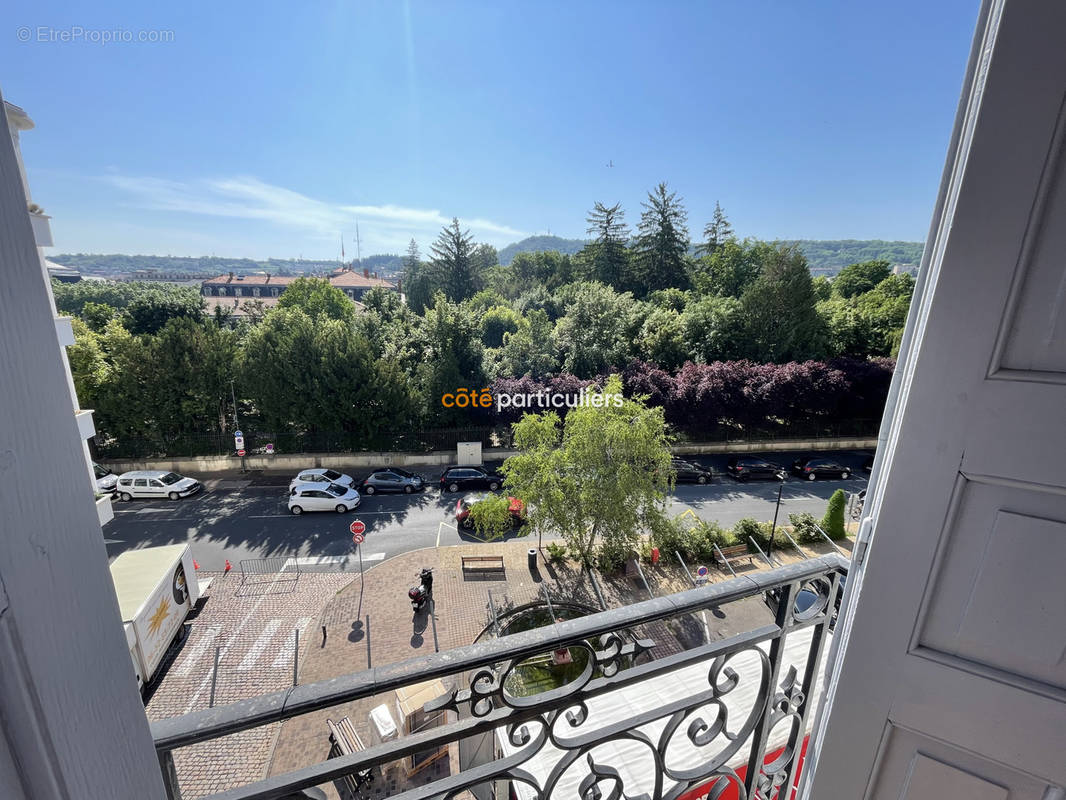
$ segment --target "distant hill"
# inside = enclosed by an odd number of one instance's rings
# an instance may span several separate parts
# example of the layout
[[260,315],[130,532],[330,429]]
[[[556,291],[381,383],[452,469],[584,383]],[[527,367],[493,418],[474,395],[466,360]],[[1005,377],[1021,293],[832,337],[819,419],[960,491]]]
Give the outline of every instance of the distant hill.
[[580,251],[586,244],[586,240],[574,239],[567,239],[550,235],[542,235],[538,236],[532,236],[507,246],[498,251],[499,263],[505,266],[509,265],[517,253],[524,252],[557,251],[566,254],[574,254]]
[[[846,265],[869,260],[884,259],[895,265],[917,265],[921,259],[923,244],[919,242],[873,240],[789,240],[782,243],[797,245],[804,252],[812,272],[833,275]],[[585,240],[563,238],[555,236],[533,236],[499,249],[499,261],[501,265],[509,265],[517,253],[553,250],[570,254],[577,253],[586,244]]]
[[812,272],[834,275],[842,268],[850,264],[872,260],[884,260],[893,265],[910,265],[917,266],[921,260],[924,245],[920,242],[869,240],[794,240],[786,243],[798,245],[806,257]]
[[[137,270],[155,270],[169,274],[184,274],[190,277],[213,276],[230,272],[241,273],[265,271],[271,274],[323,274],[338,267],[338,261],[279,259],[258,260],[214,257],[215,256],[192,257],[110,254],[79,254],[58,254],[50,259],[59,264],[75,268],[84,273],[104,275],[131,273]],[[362,267],[383,276],[391,275],[402,271],[402,257],[395,255],[372,255],[361,260]]]
[[[324,274],[336,268],[339,262],[334,260],[269,259],[263,260],[224,258],[211,256],[195,257],[80,253],[55,255],[49,259],[57,264],[74,268],[85,274],[106,276],[132,273],[137,270],[153,270],[190,280],[232,272],[245,273],[264,271],[273,274]],[[875,259],[884,259],[895,265],[918,265],[924,245],[918,242],[870,240],[793,240],[786,243],[798,245],[807,257],[812,273],[833,275],[848,264]],[[567,254],[576,254],[586,245],[585,240],[545,235],[529,237],[498,250],[499,264],[509,265],[517,253],[555,250]],[[360,263],[362,267],[383,277],[397,276],[403,272],[403,261],[400,255],[380,254],[364,257]]]

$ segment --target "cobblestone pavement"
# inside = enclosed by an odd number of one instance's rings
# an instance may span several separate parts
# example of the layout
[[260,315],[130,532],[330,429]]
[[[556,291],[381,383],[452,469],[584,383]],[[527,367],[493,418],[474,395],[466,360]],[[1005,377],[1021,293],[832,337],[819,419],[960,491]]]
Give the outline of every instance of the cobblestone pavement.
[[[185,640],[171,647],[159,668],[160,680],[151,687],[145,712],[152,721],[206,708],[210,702],[212,672],[216,647],[221,648],[215,702],[219,705],[285,688],[293,683],[294,630],[300,629],[301,652],[307,653],[323,607],[352,576],[341,574],[275,574],[250,576],[243,584],[239,573],[200,573],[200,580],[211,578],[211,584],[190,620]],[[189,800],[262,778],[280,725],[274,724],[175,751],[175,762],[184,798]]]
[[[571,563],[551,565],[538,558],[538,571],[532,574],[527,564],[528,540],[514,542],[429,549],[405,554],[375,567],[340,590],[322,613],[321,624],[326,625],[326,641],[316,638],[302,665],[301,682],[321,680],[434,652],[434,624],[440,651],[472,643],[491,623],[490,596],[498,612],[542,598],[546,586],[553,602],[565,601],[599,609],[599,597],[589,575]],[[330,753],[326,720],[348,716],[365,744],[372,742],[368,714],[373,707],[385,703],[398,726],[395,697],[379,696],[304,715],[282,723],[269,769],[273,775],[324,761]],[[638,634],[656,641],[654,658],[691,647],[712,638],[724,638],[771,621],[761,601],[750,599],[699,618],[677,619],[646,626]],[[409,780],[400,766],[377,778],[362,796],[369,798],[383,797],[458,769],[457,755],[453,747],[450,757]],[[649,593],[639,578],[596,576],[607,607],[616,607],[647,599]],[[692,588],[690,580],[675,560],[666,562],[644,568],[651,592],[658,596]],[[433,567],[436,611],[433,621],[423,614],[413,615],[406,597],[407,588],[417,583],[421,567]],[[489,554],[504,556],[505,574],[494,579],[463,578],[461,556]],[[804,559],[793,550],[774,554],[782,564]],[[761,569],[756,558],[751,565],[736,565],[738,574]],[[810,556],[831,551],[829,545],[806,548]],[[711,569],[711,583],[732,576]],[[337,796],[332,785],[320,787],[333,799]]]

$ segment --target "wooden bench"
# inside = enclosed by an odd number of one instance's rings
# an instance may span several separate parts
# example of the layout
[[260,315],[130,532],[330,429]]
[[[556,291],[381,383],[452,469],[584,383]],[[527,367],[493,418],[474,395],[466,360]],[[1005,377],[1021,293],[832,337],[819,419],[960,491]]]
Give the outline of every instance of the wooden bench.
[[[354,754],[363,751],[365,747],[353,725],[348,717],[344,717],[336,723],[327,718],[327,726],[330,732],[329,737],[331,745],[329,758]],[[342,800],[354,800],[358,797],[360,788],[374,779],[371,769],[365,769],[352,774],[346,775],[333,782]]]
[[[749,551],[747,545],[741,544],[722,548],[717,548],[716,553],[715,561],[720,566],[725,566],[735,561],[747,559],[750,564],[754,555]],[[719,560],[724,560],[720,564]]]
[[468,572],[476,574],[489,573],[505,573],[504,558],[500,555],[486,555],[482,556],[461,556],[462,568],[464,575]]

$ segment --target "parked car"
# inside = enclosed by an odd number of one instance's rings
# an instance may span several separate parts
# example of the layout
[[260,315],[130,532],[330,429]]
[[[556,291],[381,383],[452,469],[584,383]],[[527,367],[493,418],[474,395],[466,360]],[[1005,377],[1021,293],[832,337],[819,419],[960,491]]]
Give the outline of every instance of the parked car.
[[726,471],[737,480],[743,482],[753,479],[769,479],[774,480],[781,479],[785,472],[784,467],[756,457],[731,457],[727,463]]
[[93,467],[96,489],[100,493],[114,493],[116,489],[118,478],[112,471],[94,462]]
[[174,500],[194,494],[202,489],[202,485],[194,479],[181,476],[176,473],[159,470],[147,470],[143,471],[132,471],[124,473],[118,477],[116,490],[120,500],[129,501],[135,498],[157,499],[166,498]]
[[801,458],[792,463],[792,472],[800,477],[811,481],[825,477],[834,477],[845,479],[850,478],[851,470],[835,461],[824,458]]
[[866,457],[861,467],[863,471],[868,472],[872,471],[874,460],[874,455],[869,455],[871,456]]
[[[455,518],[458,526],[467,530],[473,529],[474,525],[469,510],[475,505],[490,496],[486,494],[472,494],[462,497],[457,501],[455,509]],[[516,497],[508,497],[509,509],[514,524],[519,526],[525,517],[525,503]]]
[[290,490],[302,483],[332,483],[347,487],[352,487],[356,486],[356,480],[350,476],[331,469],[323,468],[310,468],[299,472],[297,476],[291,480],[289,486]]
[[377,492],[400,492],[411,493],[415,491],[422,491],[425,487],[425,481],[423,476],[395,467],[375,469],[362,481],[362,489],[366,494],[371,495]]
[[671,467],[675,473],[677,482],[694,482],[700,484],[705,484],[712,481],[714,476],[712,470],[695,463],[676,458],[671,459]]
[[440,492],[456,492],[461,490],[478,489],[496,491],[503,485],[503,476],[495,471],[491,471],[479,466],[454,466],[446,469],[440,479]]
[[292,514],[299,515],[306,511],[333,511],[343,514],[358,507],[361,501],[360,493],[354,488],[333,483],[321,482],[301,484],[290,490],[288,508]]

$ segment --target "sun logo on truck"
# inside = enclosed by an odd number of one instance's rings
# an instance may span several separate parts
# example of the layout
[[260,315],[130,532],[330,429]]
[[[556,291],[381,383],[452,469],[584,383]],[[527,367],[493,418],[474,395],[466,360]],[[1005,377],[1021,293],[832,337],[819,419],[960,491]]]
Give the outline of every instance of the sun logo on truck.
[[170,613],[168,598],[164,597],[160,599],[160,605],[152,615],[150,619],[149,630],[149,634],[154,635],[159,632]]

